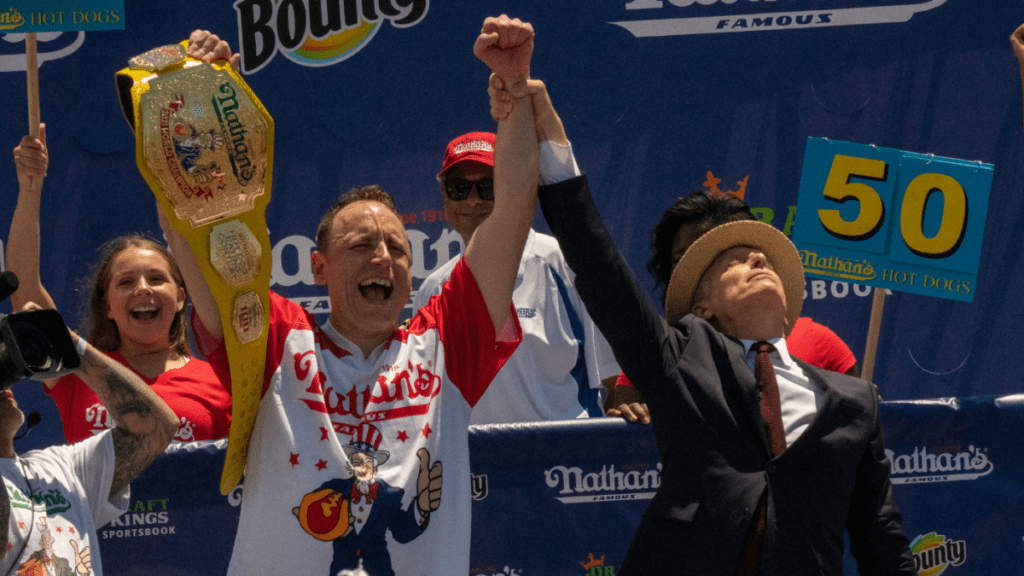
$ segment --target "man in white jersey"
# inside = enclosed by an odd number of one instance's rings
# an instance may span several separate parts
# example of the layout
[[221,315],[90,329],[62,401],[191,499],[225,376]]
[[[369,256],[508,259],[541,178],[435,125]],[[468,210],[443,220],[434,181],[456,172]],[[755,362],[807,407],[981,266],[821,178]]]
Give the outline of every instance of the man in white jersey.
[[[249,448],[241,515],[228,574],[332,574],[373,558],[373,576],[466,574],[469,567],[471,499],[467,429],[472,408],[520,341],[520,326],[510,304],[518,265],[535,211],[539,156],[530,100],[523,92],[515,113],[498,123],[495,150],[495,206],[491,217],[479,227],[440,295],[414,317],[407,328],[398,328],[398,318],[411,293],[411,251],[401,219],[391,198],[374,186],[348,193],[322,218],[312,259],[315,281],[327,287],[331,305],[330,321],[318,327],[302,308],[271,293],[264,392]],[[411,522],[348,531],[347,521],[358,522],[355,497],[345,486],[358,470],[365,474],[367,451],[344,450],[371,423],[389,456],[374,473],[378,480],[405,493],[392,500],[396,510],[412,512]],[[534,31],[529,25],[503,16],[486,20],[473,51],[512,87],[526,86]],[[217,371],[228,372],[219,313],[187,243],[164,223],[194,302],[197,342]],[[326,522],[317,524],[301,514],[304,500],[325,485],[329,491],[320,510]],[[216,36],[194,34],[192,56],[203,57],[206,50],[229,53]],[[371,528],[386,535],[359,543],[355,538]],[[371,510],[365,522],[375,521]]]
[[4,574],[103,575],[102,562],[93,549],[97,542],[96,528],[116,518],[126,511],[129,500],[129,484],[167,447],[178,428],[177,416],[129,369],[79,339],[81,365],[75,371],[94,391],[116,420],[116,427],[72,445],[55,446],[18,455],[13,446],[14,437],[25,419],[10,389],[0,392],[0,473],[5,488],[0,491],[0,571]]
[[[473,410],[471,424],[526,422],[604,416],[602,392],[613,388],[619,369],[609,346],[592,321],[573,285],[574,275],[565,262],[554,238],[531,229],[520,262],[513,300],[523,333],[522,342]],[[447,146],[438,179],[448,221],[467,245],[479,225],[487,219],[494,207],[494,133],[472,132],[452,140]],[[429,275],[420,286],[413,299],[413,310],[418,310],[439,293],[461,257],[456,256]],[[550,169],[544,159],[550,155],[541,154],[541,183],[548,182]],[[558,144],[569,148],[568,140],[556,138]],[[551,142],[544,142],[552,151],[558,150]]]

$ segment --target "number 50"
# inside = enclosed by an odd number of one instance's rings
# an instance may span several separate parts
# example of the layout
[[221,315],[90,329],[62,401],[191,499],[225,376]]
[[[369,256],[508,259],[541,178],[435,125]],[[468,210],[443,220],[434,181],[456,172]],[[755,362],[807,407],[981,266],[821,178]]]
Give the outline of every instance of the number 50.
[[[964,189],[957,180],[945,174],[925,173],[914,177],[905,188],[900,208],[900,230],[902,238],[909,250],[920,257],[936,259],[945,258],[956,252],[963,240],[968,218],[968,200]],[[883,226],[886,216],[886,205],[874,187],[862,182],[851,181],[854,177],[886,183],[889,176],[889,165],[886,161],[835,154],[823,191],[824,198],[841,204],[851,199],[859,201],[859,210],[854,220],[845,220],[838,209],[819,209],[818,214],[821,224],[828,233],[843,240],[864,241],[874,236]],[[937,233],[930,237],[924,233],[926,207],[933,194],[941,194],[943,198],[942,216]]]

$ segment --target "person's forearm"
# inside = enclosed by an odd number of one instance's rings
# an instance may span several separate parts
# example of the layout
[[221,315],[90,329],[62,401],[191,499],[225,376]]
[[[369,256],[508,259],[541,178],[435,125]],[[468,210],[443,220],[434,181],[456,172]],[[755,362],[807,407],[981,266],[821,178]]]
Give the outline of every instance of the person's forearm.
[[184,237],[173,229],[162,210],[157,207],[161,227],[184,280],[195,312],[203,326],[211,337],[223,341],[223,328],[217,303],[203,275],[198,261],[192,248]]
[[538,142],[550,141],[564,146],[569,143],[562,123],[554,108],[544,83],[539,80],[531,80],[538,84],[538,88],[532,92],[532,100],[534,111]]
[[7,242],[6,255],[6,269],[16,274],[19,280],[19,288],[11,296],[12,311],[17,312],[28,302],[34,302],[44,308],[55,309],[54,302],[41,283],[39,264],[40,256],[40,207],[41,201],[39,192],[21,190],[19,194]]
[[117,493],[128,484],[168,446],[178,428],[178,419],[168,406],[139,377],[126,367],[100,352],[90,345],[81,359],[81,365],[75,372],[98,396],[118,425],[113,431],[113,440],[115,448],[115,468],[111,494]]
[[496,136],[494,169],[495,189],[495,201],[493,213],[476,231],[464,257],[482,293],[496,330],[500,331],[506,320],[521,256],[535,211],[539,158],[532,106],[529,98],[525,97],[518,100],[510,116],[499,123]]

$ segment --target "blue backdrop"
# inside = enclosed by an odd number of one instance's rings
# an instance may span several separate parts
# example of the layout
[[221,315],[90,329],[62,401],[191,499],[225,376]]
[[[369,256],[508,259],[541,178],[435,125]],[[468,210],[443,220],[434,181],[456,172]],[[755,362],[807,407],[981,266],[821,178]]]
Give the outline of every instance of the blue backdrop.
[[[414,253],[414,285],[461,247],[445,221],[435,178],[446,141],[466,131],[492,128],[486,97],[487,68],[473,57],[470,49],[484,17],[506,11],[533,22],[538,35],[533,75],[545,80],[615,239],[645,286],[654,287],[643,267],[649,255],[648,232],[662,210],[677,197],[703,185],[711,173],[726,190],[747,177],[746,200],[767,220],[790,233],[807,137],[817,136],[992,163],[995,172],[975,300],[971,304],[896,292],[887,298],[875,377],[886,400],[1007,394],[1022,388],[1010,361],[1019,355],[1021,313],[1015,295],[1024,291],[1024,274],[1013,235],[1024,219],[1020,80],[1008,37],[1024,19],[1020,3],[959,0],[807,0],[747,2],[703,0],[477,1],[462,0],[328,1],[323,15],[306,0],[127,2],[124,31],[39,35],[41,111],[48,128],[51,165],[45,187],[42,266],[44,283],[72,325],[83,297],[77,289],[105,239],[131,231],[159,233],[151,194],[135,166],[133,137],[119,110],[112,76],[132,56],[158,45],[181,41],[193,28],[208,28],[247,50],[247,80],[276,120],[273,196],[268,215],[275,259],[273,288],[321,313],[328,311],[324,291],[313,285],[308,255],[319,216],[340,192],[357,185],[378,183],[395,196],[407,222]],[[870,304],[867,288],[808,278],[804,312],[837,332],[862,358]],[[27,130],[23,37],[7,33],[0,42],[0,142],[12,149]],[[60,421],[50,401],[31,383],[14,387],[24,409],[43,412],[43,424],[22,442],[21,449],[60,441]],[[17,193],[13,161],[0,159],[0,239],[5,240]],[[375,9],[377,22],[331,36],[331,5],[339,9],[339,28],[350,8]],[[887,22],[902,5],[905,21]],[[318,41],[303,34],[328,34]]]

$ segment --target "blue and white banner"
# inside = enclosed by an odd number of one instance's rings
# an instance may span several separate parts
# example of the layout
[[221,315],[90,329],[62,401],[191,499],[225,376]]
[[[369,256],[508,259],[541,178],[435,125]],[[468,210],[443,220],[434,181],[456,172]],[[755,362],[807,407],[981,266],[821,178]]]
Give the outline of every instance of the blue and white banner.
[[[1022,389],[1016,365],[1022,316],[1016,295],[1024,292],[1016,235],[1024,209],[1024,154],[1019,67],[1007,40],[1024,16],[1014,3],[959,0],[741,0],[472,1],[468,0],[181,0],[126,3],[123,30],[39,33],[41,116],[46,124],[51,163],[42,201],[42,281],[72,326],[86,296],[79,290],[104,240],[131,231],[160,235],[152,197],[135,164],[133,136],[120,111],[112,77],[134,54],[180,41],[196,28],[213,30],[241,52],[247,81],[273,116],[276,130],[273,202],[266,211],[274,257],[272,288],[324,317],[330,308],[324,288],[315,285],[309,260],[318,219],[338,195],[351,187],[377,183],[396,197],[412,245],[414,289],[433,270],[463,249],[446,219],[436,177],[447,141],[468,131],[493,129],[486,92],[487,68],[471,54],[483,17],[507,12],[532,22],[538,35],[532,73],[545,81],[616,242],[645,288],[654,289],[646,269],[650,230],[663,210],[678,197],[706,185],[734,191],[741,186],[759,217],[792,235],[808,136],[987,163],[995,168],[972,303],[894,291],[887,299],[874,371],[885,400],[1008,394]],[[850,279],[807,276],[804,312],[842,337],[859,357],[863,357],[872,289]],[[10,151],[27,131],[24,35],[0,35],[0,145]],[[43,423],[22,442],[31,447],[61,440],[57,411],[35,383],[15,385],[21,406],[43,412]],[[0,241],[5,245],[17,191],[13,160],[0,158]]]
[[[642,516],[661,481],[661,466],[651,427],[610,419],[473,427],[470,432],[473,513],[470,576],[535,576],[542,575],[615,576]],[[1024,534],[1024,458],[1015,439],[1023,432],[1024,396],[963,400],[948,399],[916,402],[883,402],[881,411],[895,499],[921,576],[966,576],[1015,573],[1024,562],[1021,539]],[[106,574],[114,576],[165,574],[196,576],[225,573],[231,553],[244,486],[223,497],[218,490],[219,473],[224,460],[224,442],[174,446],[134,483],[128,513],[97,531]],[[855,560],[847,553],[843,573],[857,574]]]

